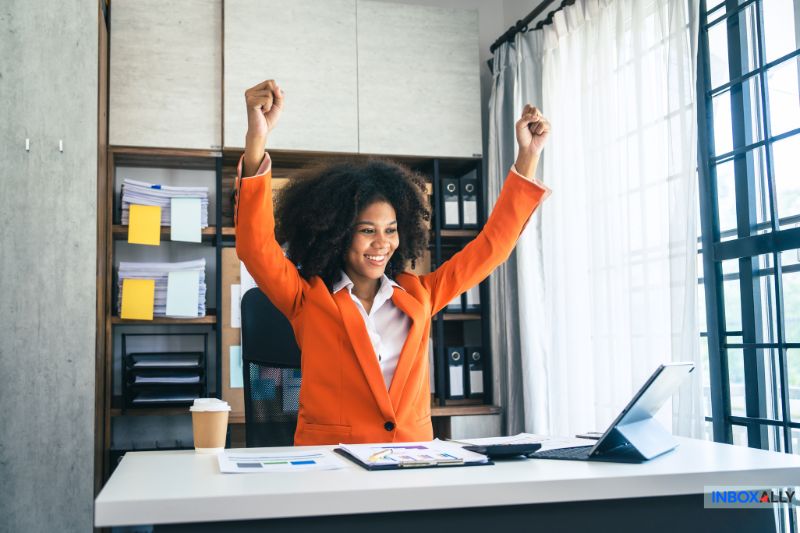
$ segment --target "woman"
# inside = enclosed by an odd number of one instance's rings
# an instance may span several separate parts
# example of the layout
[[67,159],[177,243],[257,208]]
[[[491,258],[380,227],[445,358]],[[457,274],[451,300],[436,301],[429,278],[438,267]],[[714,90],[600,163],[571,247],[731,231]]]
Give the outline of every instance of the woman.
[[[283,190],[273,216],[270,157],[264,151],[269,133],[276,128],[286,97],[274,80],[265,81],[245,91],[248,119],[246,147],[238,167],[236,212],[237,254],[268,298],[289,319],[301,350],[302,380],[295,445],[431,440],[428,346],[431,318],[451,300],[483,280],[508,257],[529,217],[550,191],[533,178],[550,126],[535,107],[527,105],[515,129],[520,152],[489,219],[477,237],[432,273],[420,276],[403,270],[425,251],[428,213],[420,179],[396,164],[378,161],[338,164],[308,171]],[[287,257],[276,240],[276,228],[282,241],[288,242]]]

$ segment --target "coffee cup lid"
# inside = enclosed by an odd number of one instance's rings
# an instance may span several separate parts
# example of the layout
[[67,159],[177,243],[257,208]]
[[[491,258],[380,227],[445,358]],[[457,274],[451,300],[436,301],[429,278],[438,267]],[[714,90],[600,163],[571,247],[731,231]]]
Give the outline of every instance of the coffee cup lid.
[[214,398],[196,398],[193,404],[190,408],[190,411],[200,412],[207,411],[230,411],[231,409],[230,405],[225,401]]

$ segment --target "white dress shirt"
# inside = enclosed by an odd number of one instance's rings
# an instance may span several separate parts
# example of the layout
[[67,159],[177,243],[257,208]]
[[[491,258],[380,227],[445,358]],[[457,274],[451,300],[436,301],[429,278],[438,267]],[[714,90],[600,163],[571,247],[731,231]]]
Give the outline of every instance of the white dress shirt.
[[364,320],[374,351],[379,363],[387,389],[390,385],[398,363],[400,353],[408,335],[411,323],[410,318],[394,304],[391,298],[395,289],[404,290],[400,285],[391,280],[384,274],[380,280],[381,284],[368,314],[362,303],[352,291],[354,284],[347,274],[341,271],[341,278],[333,287],[333,294],[346,288]]

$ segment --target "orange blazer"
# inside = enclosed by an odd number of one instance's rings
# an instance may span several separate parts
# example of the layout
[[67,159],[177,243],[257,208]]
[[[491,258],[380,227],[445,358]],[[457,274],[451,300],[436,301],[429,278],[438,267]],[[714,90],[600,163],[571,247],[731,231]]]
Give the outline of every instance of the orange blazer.
[[410,317],[411,325],[391,383],[387,389],[363,319],[346,290],[332,294],[319,276],[306,280],[300,276],[294,264],[286,258],[276,239],[270,169],[251,177],[241,178],[241,159],[236,184],[237,196],[235,214],[237,254],[262,290],[291,323],[301,352],[302,380],[295,445],[383,442],[424,441],[433,439],[430,398],[428,344],[432,317],[456,296],[481,282],[499,265],[507,259],[528,219],[547,194],[549,189],[510,171],[490,217],[477,237],[432,273],[421,276],[408,272],[400,273],[395,280],[402,288],[395,287],[392,299],[395,305]]

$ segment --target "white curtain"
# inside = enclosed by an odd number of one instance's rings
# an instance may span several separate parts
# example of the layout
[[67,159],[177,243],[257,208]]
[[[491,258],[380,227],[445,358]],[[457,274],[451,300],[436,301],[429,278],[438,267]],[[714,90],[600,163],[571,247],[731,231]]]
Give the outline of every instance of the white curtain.
[[[696,269],[696,159],[695,70],[698,0],[580,0],[555,14],[553,23],[540,30],[518,35],[515,43],[504,48],[514,66],[514,118],[527,101],[539,106],[554,127],[541,165],[541,178],[555,191],[523,235],[516,254],[520,329],[520,368],[524,393],[524,428],[531,432],[564,435],[604,428],[661,361],[694,361],[698,369],[659,418],[678,435],[703,436],[702,386],[696,307],[697,276]],[[490,149],[489,167],[498,166],[491,159],[499,153]],[[492,117],[498,116],[497,102],[493,100]]]

